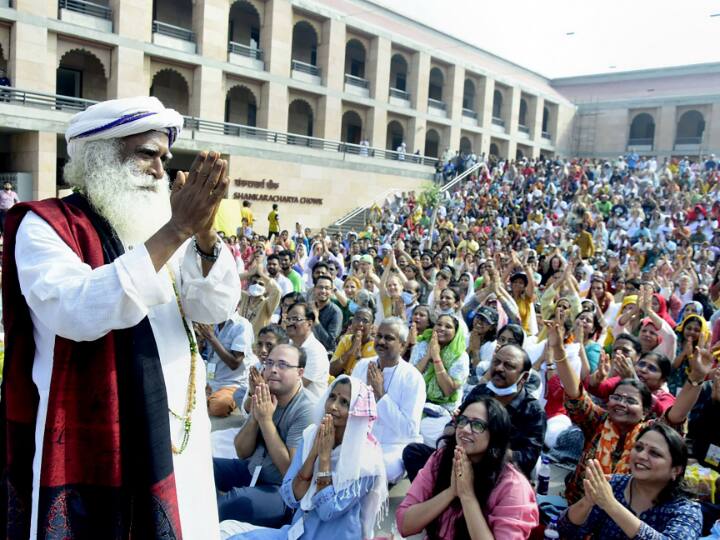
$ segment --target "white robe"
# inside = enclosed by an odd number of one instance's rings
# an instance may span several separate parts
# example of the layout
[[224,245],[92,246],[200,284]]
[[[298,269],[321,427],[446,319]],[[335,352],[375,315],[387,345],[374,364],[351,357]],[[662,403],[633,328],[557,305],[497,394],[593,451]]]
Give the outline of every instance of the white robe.
[[[34,448],[42,450],[53,362],[53,354],[56,335],[75,341],[95,341],[110,331],[135,326],[147,315],[154,333],[166,386],[169,407],[176,412],[184,411],[190,368],[190,350],[167,268],[156,273],[144,244],[129,250],[112,263],[93,269],[83,263],[44,220],[30,211],[23,219],[17,233],[15,254],[21,291],[30,307],[36,346],[32,377],[40,395]],[[210,444],[210,425],[205,402],[206,373],[200,362],[196,368],[196,402],[188,446],[181,455],[173,455],[173,461],[181,526],[184,538],[189,540],[219,538],[219,529]],[[219,323],[228,319],[238,303],[240,292],[239,280],[232,254],[224,247],[207,277],[203,277],[199,260],[187,241],[166,264],[174,273],[188,322]],[[34,457],[31,538],[36,538],[39,486],[42,452],[38,450]],[[180,445],[182,433],[181,423],[169,413],[171,438],[175,445]]]
[[[413,366],[401,359],[395,368],[383,368],[385,394],[377,403],[378,418],[373,425],[372,433],[381,445],[386,468],[388,482],[396,482],[403,474],[402,451],[409,443],[421,441],[420,430],[421,417],[426,398],[425,382],[419,371]],[[352,376],[366,383],[368,364],[372,362],[377,363],[377,357],[359,360],[352,372]]]

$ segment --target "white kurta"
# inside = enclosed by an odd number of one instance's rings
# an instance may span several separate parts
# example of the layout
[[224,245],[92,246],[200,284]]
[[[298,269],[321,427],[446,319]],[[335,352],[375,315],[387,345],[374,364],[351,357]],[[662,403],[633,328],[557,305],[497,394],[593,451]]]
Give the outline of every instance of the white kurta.
[[[167,267],[156,273],[146,248],[142,245],[130,249],[112,263],[93,270],[81,261],[44,220],[30,211],[22,221],[17,233],[15,254],[21,290],[31,310],[36,348],[32,377],[40,395],[35,441],[36,452],[33,464],[33,489],[31,538],[36,538],[40,468],[56,335],[75,341],[95,341],[110,331],[135,326],[147,315],[154,333],[166,386],[169,407],[180,414],[184,413],[190,366],[189,343],[183,326]],[[183,536],[186,540],[220,538],[210,446],[210,424],[205,403],[206,374],[201,361],[196,368],[196,403],[188,446],[181,455],[173,455],[180,518]],[[233,257],[225,246],[207,277],[203,277],[199,259],[187,241],[166,264],[174,273],[188,321],[212,324],[226,321],[237,305],[240,293],[240,285]],[[171,437],[176,447],[181,443],[182,431],[181,423],[169,413]]]

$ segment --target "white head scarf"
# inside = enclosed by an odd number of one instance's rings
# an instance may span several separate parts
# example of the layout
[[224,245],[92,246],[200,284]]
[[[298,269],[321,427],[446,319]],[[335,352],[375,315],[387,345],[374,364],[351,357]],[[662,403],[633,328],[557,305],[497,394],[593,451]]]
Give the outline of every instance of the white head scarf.
[[70,157],[73,158],[81,144],[89,141],[121,138],[151,131],[165,131],[168,135],[170,147],[180,134],[183,124],[183,117],[173,109],[167,109],[156,97],[134,97],[105,101],[91,106],[87,109],[73,116],[66,132],[67,150]]
[[[337,497],[360,497],[358,480],[365,477],[374,479],[369,492],[362,498],[360,518],[362,526],[362,539],[374,538],[374,528],[379,525],[387,511],[388,503],[388,494],[386,473],[381,449],[378,443],[371,434],[372,425],[377,416],[376,403],[372,389],[357,378],[340,375],[329,387],[321,399],[317,401],[313,415],[313,424],[309,425],[303,433],[303,460],[307,459],[313,445],[318,427],[325,413],[325,403],[336,385],[342,380],[350,380],[351,398],[347,422],[341,444],[331,452],[332,483]],[[311,485],[300,502],[300,507],[304,512],[314,509],[313,497],[317,490],[318,461],[316,458]]]

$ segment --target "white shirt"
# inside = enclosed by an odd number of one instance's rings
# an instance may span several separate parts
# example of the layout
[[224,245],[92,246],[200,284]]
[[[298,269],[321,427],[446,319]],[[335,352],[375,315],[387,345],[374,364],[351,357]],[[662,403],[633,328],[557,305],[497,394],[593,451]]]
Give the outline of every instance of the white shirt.
[[224,347],[229,351],[243,354],[242,363],[235,369],[231,369],[220,357],[216,350],[210,346],[211,353],[208,359],[207,367],[208,377],[208,384],[214,393],[224,387],[230,387],[247,386],[249,366],[254,365],[257,361],[252,349],[254,341],[254,333],[253,328],[249,321],[235,312],[221,329],[215,328],[215,335]]
[[312,332],[311,332],[302,345],[294,344],[306,352],[306,365],[304,369],[303,378],[311,382],[305,388],[309,393],[312,400],[317,401],[323,394],[327,388],[329,375],[329,362],[327,350],[317,339]]
[[[394,444],[407,444],[421,441],[420,430],[420,423],[423,409],[426,399],[425,381],[419,371],[408,363],[401,359],[396,366],[383,369],[384,380],[383,385],[384,395],[377,402],[378,417],[372,428],[372,433],[377,439],[381,445]],[[378,363],[378,357],[359,360],[352,372],[352,376],[366,382],[369,362]]]
[[281,297],[294,291],[293,283],[285,276],[278,271],[278,274],[271,279],[274,279],[281,291]]
[[[17,233],[15,255],[21,291],[30,307],[36,347],[32,376],[39,393],[39,403],[35,437],[35,449],[42,449],[53,363],[53,355],[56,335],[75,341],[95,341],[113,330],[135,326],[147,315],[155,336],[170,408],[176,411],[184,411],[190,370],[190,350],[167,268],[156,273],[146,248],[141,245],[117,258],[114,262],[94,269],[83,263],[46,222],[30,211],[22,221]],[[196,371],[196,406],[188,445],[182,454],[173,456],[173,462],[181,526],[185,538],[219,538],[219,528],[211,458],[210,425],[205,404],[205,372],[201,363]],[[188,246],[188,240],[166,264],[174,274],[188,321],[213,324],[227,320],[239,301],[240,285],[234,260],[228,249],[224,247],[208,275],[203,278],[199,258]],[[37,536],[38,499],[42,452],[37,450],[33,462],[33,487],[31,539]],[[171,439],[178,445],[182,434],[182,424],[168,413]]]

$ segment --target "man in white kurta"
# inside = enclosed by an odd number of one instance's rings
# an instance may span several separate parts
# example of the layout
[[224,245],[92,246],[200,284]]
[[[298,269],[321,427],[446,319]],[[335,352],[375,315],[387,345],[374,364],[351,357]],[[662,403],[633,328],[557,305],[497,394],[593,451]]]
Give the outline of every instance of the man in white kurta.
[[[97,212],[108,220],[126,251],[112,262],[91,270],[44,220],[30,210],[22,219],[16,233],[15,258],[21,292],[28,305],[34,329],[35,351],[32,378],[39,394],[33,466],[33,493],[30,538],[35,538],[38,532],[38,499],[44,431],[48,407],[56,336],[79,342],[98,340],[113,330],[132,328],[147,316],[156,342],[170,410],[183,414],[186,410],[191,366],[190,341],[183,324],[173,284],[174,278],[188,327],[194,322],[213,324],[227,320],[239,301],[240,285],[233,257],[220,241],[211,255],[200,244],[200,235],[214,234],[210,226],[185,220],[182,228],[187,240],[177,237],[179,248],[161,254],[157,242],[168,212],[178,224],[178,201],[156,210],[153,202],[168,197],[167,185],[156,200],[153,180],[167,182],[163,164],[169,156],[169,147],[182,125],[182,118],[152,98],[135,98],[103,103],[74,117],[69,134],[71,160],[94,159],[81,151],[81,145],[91,141],[131,140],[138,146],[128,152],[129,173],[117,181],[144,182],[142,190],[154,193],[146,198],[138,191],[137,199],[125,198],[122,193],[94,200],[89,178],[87,182],[88,199]],[[205,403],[206,374],[202,361],[197,360],[195,371],[195,402],[187,445],[172,457],[180,522],[183,539],[210,539],[220,537],[211,457],[210,425]],[[203,154],[203,159],[216,159],[213,175],[206,176],[206,182],[215,181],[215,189],[225,192],[224,163],[216,154]],[[181,449],[184,432],[182,422],[168,411],[171,443]],[[216,193],[213,201],[195,205],[196,210],[210,225],[214,206],[223,193]],[[192,183],[196,169],[176,183],[172,196],[181,190],[202,194]],[[140,119],[102,131],[113,115]],[[74,125],[94,134],[85,141],[76,141],[71,134]],[[186,203],[185,215],[190,215],[191,203]],[[151,112],[138,116],[137,109]]]
[[392,317],[384,320],[379,327],[375,336],[375,347],[378,357],[359,360],[351,375],[369,383],[376,395],[378,416],[371,431],[382,447],[388,481],[392,483],[397,482],[405,473],[402,458],[402,451],[408,444],[421,441],[420,430],[421,415],[426,398],[425,383],[419,371],[401,358],[408,334],[407,326],[400,318]]

